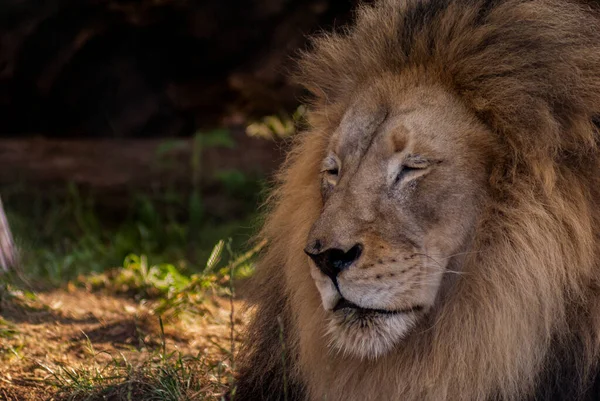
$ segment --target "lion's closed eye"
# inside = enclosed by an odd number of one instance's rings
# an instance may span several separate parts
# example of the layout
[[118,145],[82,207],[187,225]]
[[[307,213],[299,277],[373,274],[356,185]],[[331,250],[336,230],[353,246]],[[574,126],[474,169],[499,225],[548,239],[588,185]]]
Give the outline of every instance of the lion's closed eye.
[[426,173],[429,167],[428,165],[415,166],[405,165],[401,165],[400,170],[396,175],[396,177],[394,181],[394,185],[396,185],[403,181],[410,179],[415,178],[422,175]]
[[416,155],[417,156],[410,155],[401,162],[399,162],[392,160],[388,169],[388,181],[392,187],[394,187],[422,176],[428,173],[431,169],[433,165],[438,164],[429,159]]

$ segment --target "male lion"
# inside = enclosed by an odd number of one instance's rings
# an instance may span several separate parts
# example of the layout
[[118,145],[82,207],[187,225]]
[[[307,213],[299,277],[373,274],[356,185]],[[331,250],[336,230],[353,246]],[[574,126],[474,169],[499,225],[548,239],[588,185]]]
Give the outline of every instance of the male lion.
[[355,25],[345,32],[320,36],[301,61],[300,80],[314,95],[309,120],[312,129],[300,136],[281,174],[263,234],[270,244],[258,268],[253,301],[257,308],[240,357],[235,400],[400,400],[404,401],[571,400],[600,400],[598,367],[600,338],[600,134],[593,121],[600,112],[600,20],[593,5],[574,0],[383,0],[360,8]]

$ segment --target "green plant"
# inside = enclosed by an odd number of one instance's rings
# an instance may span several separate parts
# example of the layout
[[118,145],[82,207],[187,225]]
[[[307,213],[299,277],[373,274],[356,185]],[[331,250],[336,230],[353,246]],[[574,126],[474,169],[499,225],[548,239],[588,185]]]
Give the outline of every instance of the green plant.
[[[232,242],[230,238],[226,241],[220,240],[214,247],[203,268],[200,272],[188,274],[174,265],[166,263],[156,264],[149,264],[148,259],[145,255],[128,255],[125,259],[122,268],[99,274],[78,277],[78,283],[91,289],[98,288],[104,288],[119,293],[125,293],[138,299],[146,299],[155,300],[154,311],[159,315],[177,316],[182,313],[203,314],[207,311],[203,304],[208,294],[233,297],[233,288],[231,284],[234,278],[241,279],[249,277],[253,272],[253,259],[267,243],[263,241],[245,253],[237,255],[231,246]],[[229,261],[226,265],[219,267],[224,249],[229,253]]]
[[[224,211],[224,215],[189,210],[188,204],[195,201],[186,201],[186,192],[137,193],[123,199],[123,206],[130,211],[119,221],[107,216],[96,204],[93,194],[83,193],[74,185],[69,185],[61,195],[48,195],[44,200],[35,192],[3,193],[3,198],[17,247],[21,250],[21,263],[27,279],[36,285],[49,286],[58,286],[81,275],[103,272],[107,269],[120,265],[128,254],[145,255],[157,265],[168,262],[191,273],[202,271],[215,243],[221,238],[233,237],[236,249],[244,246],[244,239],[253,234],[255,201],[252,197],[235,213]],[[253,179],[232,174],[222,178],[230,186],[225,195],[246,200],[246,194],[256,192]]]

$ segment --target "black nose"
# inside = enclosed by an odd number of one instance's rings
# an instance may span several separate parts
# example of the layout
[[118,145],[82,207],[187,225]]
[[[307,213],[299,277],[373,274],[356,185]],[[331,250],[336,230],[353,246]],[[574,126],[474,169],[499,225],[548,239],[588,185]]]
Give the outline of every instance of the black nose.
[[314,249],[320,247],[312,247],[305,249],[305,253],[314,261],[317,267],[335,283],[339,273],[353,264],[360,256],[363,248],[361,244],[356,244],[351,249],[346,252],[341,249],[333,248],[315,254]]

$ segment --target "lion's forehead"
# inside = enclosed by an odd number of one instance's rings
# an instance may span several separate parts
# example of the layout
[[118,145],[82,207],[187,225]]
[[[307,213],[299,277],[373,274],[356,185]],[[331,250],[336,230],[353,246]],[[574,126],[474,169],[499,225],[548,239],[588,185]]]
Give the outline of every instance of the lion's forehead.
[[[389,88],[378,90],[367,90],[343,112],[339,125],[333,129],[330,141],[330,151],[338,155],[347,166],[357,164],[367,157],[372,157],[377,161],[391,157],[402,151],[425,154],[432,153],[446,153],[459,152],[468,149],[457,149],[468,141],[464,134],[474,117],[453,97],[437,86],[419,87],[396,87],[388,84]],[[377,80],[372,84],[377,88]]]

